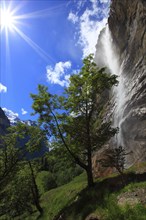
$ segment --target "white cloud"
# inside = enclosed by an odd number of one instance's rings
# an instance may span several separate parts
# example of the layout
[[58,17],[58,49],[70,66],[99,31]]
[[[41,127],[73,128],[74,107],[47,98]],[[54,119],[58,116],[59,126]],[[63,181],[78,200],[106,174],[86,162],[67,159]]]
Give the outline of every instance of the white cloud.
[[0,93],[4,92],[5,94],[7,91],[7,87],[0,83]]
[[[108,13],[109,9],[107,5],[104,5],[104,7],[98,7],[99,0],[90,0],[91,4],[90,7],[87,7],[82,14],[80,12],[78,16],[77,13],[70,12],[68,19],[74,23],[78,24],[79,39],[78,42],[81,45],[83,53],[83,58],[91,53],[95,53],[95,48],[100,31],[104,28],[107,22]],[[110,0],[100,0],[100,3],[110,3]]]
[[21,107],[21,111],[22,115],[24,115],[28,113],[27,111],[22,108]]
[[48,81],[54,84],[59,84],[61,86],[68,86],[69,82],[69,80],[70,74],[67,74],[67,72],[70,68],[71,70],[71,62],[69,61],[65,61],[67,62],[59,62],[55,64],[54,68],[51,67],[53,66],[48,66],[46,67],[47,71],[47,77]]
[[78,16],[72,12],[70,12],[68,16],[68,20],[70,20],[74,25],[78,20]]

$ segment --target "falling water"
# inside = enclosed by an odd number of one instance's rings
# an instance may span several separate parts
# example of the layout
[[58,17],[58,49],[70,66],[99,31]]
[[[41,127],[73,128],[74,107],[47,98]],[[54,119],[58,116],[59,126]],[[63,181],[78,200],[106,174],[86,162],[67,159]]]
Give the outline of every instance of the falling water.
[[117,145],[124,145],[123,141],[122,128],[123,117],[125,100],[126,100],[124,82],[125,80],[122,74],[121,74],[123,70],[124,62],[121,65],[118,54],[116,51],[116,48],[114,47],[113,42],[110,31],[108,25],[107,25],[105,29],[101,34],[98,40],[95,58],[95,62],[96,62],[98,66],[106,66],[111,73],[116,75],[118,76],[118,80],[119,82],[117,87],[115,87],[113,91],[115,106],[113,110],[114,112],[113,111],[114,123],[113,121],[114,127],[119,127],[119,132],[116,138]]

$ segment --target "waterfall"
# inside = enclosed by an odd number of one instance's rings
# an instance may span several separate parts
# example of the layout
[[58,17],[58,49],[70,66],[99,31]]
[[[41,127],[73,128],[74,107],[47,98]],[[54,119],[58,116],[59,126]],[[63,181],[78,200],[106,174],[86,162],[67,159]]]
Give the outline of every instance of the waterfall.
[[119,80],[118,86],[115,87],[112,92],[113,92],[114,103],[115,103],[113,111],[113,126],[119,128],[119,132],[116,137],[116,141],[117,146],[121,145],[124,146],[124,144],[122,132],[122,125],[123,119],[124,107],[126,99],[125,90],[125,80],[122,73],[124,65],[124,60],[122,64],[120,62],[119,56],[114,46],[110,31],[108,25],[106,27],[101,33],[98,40],[96,48],[95,61],[97,65],[97,66],[101,67],[106,66],[109,72],[118,76],[118,82]]

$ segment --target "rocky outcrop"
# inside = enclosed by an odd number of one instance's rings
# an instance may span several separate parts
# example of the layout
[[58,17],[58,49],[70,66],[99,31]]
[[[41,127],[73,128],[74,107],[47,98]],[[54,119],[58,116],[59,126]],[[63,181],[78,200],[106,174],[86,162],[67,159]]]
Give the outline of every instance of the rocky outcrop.
[[0,135],[1,135],[5,134],[6,130],[10,125],[10,122],[2,109],[1,107],[0,110]]

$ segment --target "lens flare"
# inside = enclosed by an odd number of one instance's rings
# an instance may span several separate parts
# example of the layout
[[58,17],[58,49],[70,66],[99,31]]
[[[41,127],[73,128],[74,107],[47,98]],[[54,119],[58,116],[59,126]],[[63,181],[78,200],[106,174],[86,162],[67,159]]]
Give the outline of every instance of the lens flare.
[[[10,58],[10,50],[9,45],[11,34],[11,33],[15,33],[16,34],[12,36],[14,37],[17,33],[29,46],[31,46],[34,51],[45,61],[47,62],[51,60],[51,62],[55,62],[53,58],[49,56],[50,55],[46,52],[36,43],[28,36],[26,35],[24,31],[22,31],[23,27],[29,26],[30,24],[31,23],[26,20],[33,19],[38,19],[51,16],[54,12],[55,14],[61,6],[62,8],[62,5],[54,7],[55,8],[49,8],[42,10],[38,11],[30,12],[26,14],[22,14],[24,3],[22,0],[20,4],[14,5],[12,1],[8,1],[8,2],[2,0],[0,4],[0,28],[1,36],[3,36],[5,40],[5,45],[6,49],[7,59]],[[21,13],[20,12],[21,9]]]

